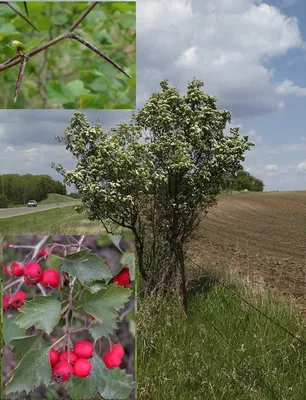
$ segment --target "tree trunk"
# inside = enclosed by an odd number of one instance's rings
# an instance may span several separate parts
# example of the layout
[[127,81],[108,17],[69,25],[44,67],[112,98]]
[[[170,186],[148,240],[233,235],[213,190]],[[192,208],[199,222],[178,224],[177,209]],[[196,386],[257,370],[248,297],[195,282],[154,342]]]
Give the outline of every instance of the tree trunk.
[[184,254],[183,249],[181,245],[179,245],[177,249],[177,257],[180,269],[181,281],[181,291],[183,304],[183,308],[186,315],[187,315],[188,305],[188,299],[186,283],[185,267],[184,258]]

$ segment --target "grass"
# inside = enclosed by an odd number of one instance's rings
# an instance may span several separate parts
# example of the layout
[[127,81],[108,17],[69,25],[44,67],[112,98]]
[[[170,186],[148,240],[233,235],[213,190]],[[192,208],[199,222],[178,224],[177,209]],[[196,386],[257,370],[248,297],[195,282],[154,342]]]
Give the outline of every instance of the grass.
[[0,219],[0,230],[1,234],[25,234],[29,233],[36,234],[60,234],[64,235],[79,234],[85,234],[89,235],[100,234],[105,232],[101,222],[90,222],[85,215],[76,213],[73,206],[66,206],[68,207],[59,208],[46,211],[32,213],[27,215]]
[[[190,294],[188,317],[183,314],[180,299],[174,295],[166,300],[152,297],[138,299],[138,334],[137,338],[138,354],[138,394],[140,398],[153,400],[162,399],[173,400],[180,399],[201,400],[199,399],[228,400],[305,400],[306,386],[306,347],[299,343],[254,310],[242,302],[221,286],[204,277],[197,281],[199,287]],[[230,283],[231,287],[255,304],[263,311],[293,332],[306,338],[306,325],[292,311],[288,306],[275,300],[267,294],[263,295],[254,294],[250,288],[237,283]]]
[[53,193],[50,194],[49,193],[46,199],[39,202],[40,205],[57,204],[57,203],[70,202],[74,201],[76,200],[71,197],[67,196]]

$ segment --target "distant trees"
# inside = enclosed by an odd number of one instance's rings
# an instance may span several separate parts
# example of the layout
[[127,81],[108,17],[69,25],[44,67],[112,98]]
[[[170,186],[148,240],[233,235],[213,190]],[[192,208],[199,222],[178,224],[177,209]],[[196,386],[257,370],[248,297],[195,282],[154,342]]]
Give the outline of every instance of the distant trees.
[[7,208],[8,206],[8,200],[7,196],[3,195],[0,195],[0,208]]
[[224,190],[241,191],[246,189],[250,191],[263,191],[264,187],[264,185],[263,181],[253,176],[248,172],[244,170],[243,171],[239,171],[236,176],[232,176],[227,178],[224,183],[222,189]]
[[[60,182],[53,180],[49,175],[34,175],[28,174],[24,175],[12,174],[0,175],[0,199],[4,196],[7,200],[9,204],[25,204],[32,199],[38,201],[45,199],[49,193],[54,193],[66,195],[66,187]],[[0,201],[0,207],[3,208],[2,204]]]

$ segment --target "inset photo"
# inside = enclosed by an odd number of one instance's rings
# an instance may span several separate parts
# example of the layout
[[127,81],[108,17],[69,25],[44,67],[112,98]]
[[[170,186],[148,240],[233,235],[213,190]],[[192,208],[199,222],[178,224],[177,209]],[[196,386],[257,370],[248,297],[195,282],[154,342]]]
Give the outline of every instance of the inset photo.
[[85,2],[0,2],[0,83],[1,87],[0,108],[6,109],[134,109],[136,105],[136,3],[115,1]]
[[3,248],[3,295],[2,299],[3,325],[2,399],[135,399],[135,333],[136,329],[135,294],[135,244],[132,236],[109,235],[91,236],[54,236],[20,235],[4,237]]

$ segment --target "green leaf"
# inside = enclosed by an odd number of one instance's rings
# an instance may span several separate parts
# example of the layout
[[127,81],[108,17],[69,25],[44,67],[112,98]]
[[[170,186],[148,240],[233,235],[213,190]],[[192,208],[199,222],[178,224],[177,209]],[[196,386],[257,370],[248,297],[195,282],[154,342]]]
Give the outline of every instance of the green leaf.
[[29,352],[22,358],[17,367],[13,370],[13,375],[7,386],[7,393],[11,393],[20,392],[24,390],[28,393],[32,390],[37,387],[42,383],[48,385],[50,381],[51,377],[51,369],[49,361],[49,347],[46,343],[46,349],[33,350]]
[[108,319],[110,320],[106,320],[101,323],[97,321],[92,321],[90,325],[89,324],[88,329],[95,341],[102,337],[109,335],[113,333],[113,330],[117,328],[117,322],[119,322],[115,319]]
[[48,95],[50,99],[56,103],[60,104],[64,104],[73,103],[76,99],[76,97],[72,91],[67,88],[67,86],[61,83],[57,82],[50,82],[48,86]]
[[132,292],[132,291],[123,287],[119,286],[115,284],[111,284],[105,289],[93,294],[89,291],[85,290],[80,294],[79,299],[79,303],[83,310],[94,317],[100,322],[114,318],[116,318],[118,315],[116,311],[123,307],[128,300]]
[[12,341],[13,338],[21,337],[25,336],[25,329],[18,326],[15,321],[16,317],[16,314],[14,317],[10,318],[4,317],[3,326],[3,335],[4,341],[7,345],[8,344]]
[[25,336],[12,340],[10,344],[14,349],[14,353],[19,360],[27,353],[32,350],[37,350],[45,347],[47,345],[46,344],[42,339],[43,332],[40,332],[37,334],[29,336]]
[[72,276],[77,278],[80,282],[84,284],[89,283],[95,280],[103,280],[107,283],[113,278],[104,260],[96,255],[90,253],[86,250],[77,253],[71,254],[65,257],[62,267],[62,270],[68,273]]
[[48,334],[50,334],[58,323],[60,319],[61,315],[61,304],[58,300],[53,297],[49,296],[37,296],[31,301],[26,302],[24,306],[19,309],[20,313],[15,322],[21,327],[28,328],[34,325],[38,329],[43,329]]
[[84,82],[80,80],[75,80],[70,82],[65,86],[77,97],[78,97],[84,94],[89,94],[90,92],[89,90],[84,87]]
[[135,280],[135,253],[131,252],[127,251],[129,252],[126,252],[122,255],[120,263],[124,266],[122,267],[128,267],[130,272],[130,276],[131,280]]
[[116,368],[107,370],[107,377],[105,381],[105,386],[103,390],[99,392],[104,399],[126,399],[134,388],[133,377],[130,375],[125,374],[125,372],[119,368]]

